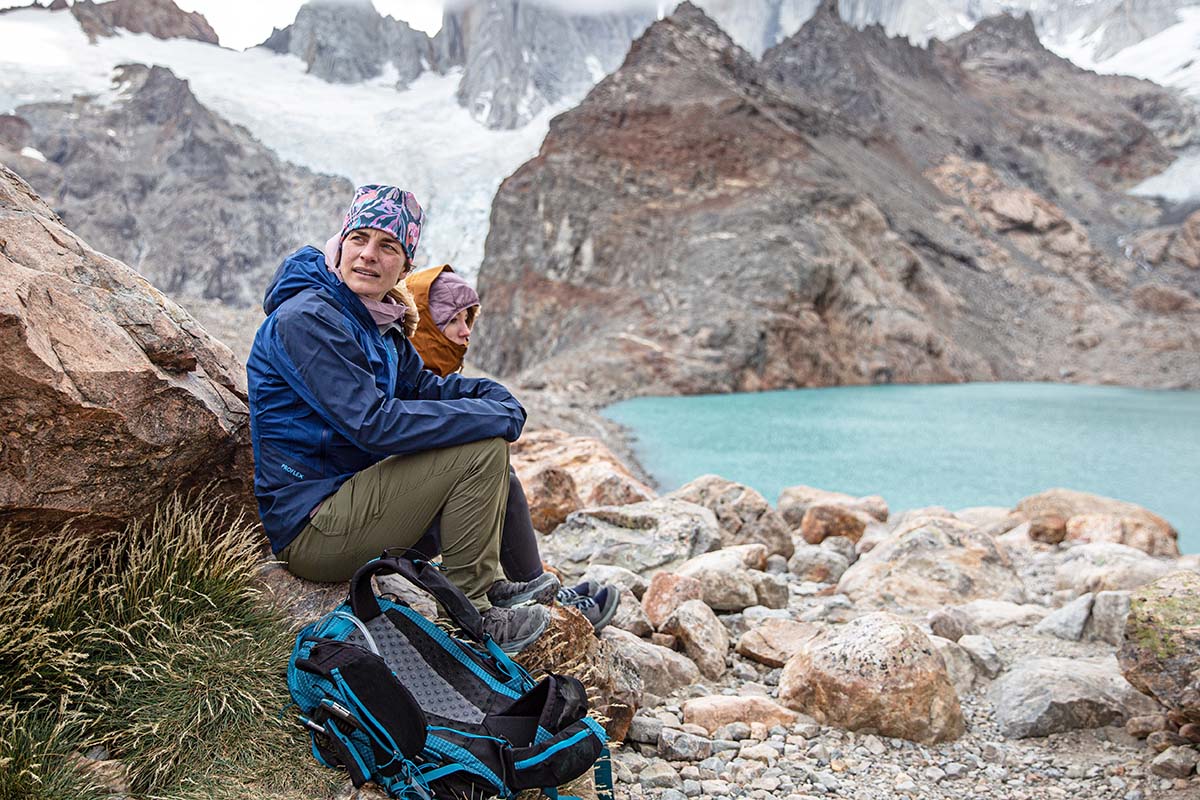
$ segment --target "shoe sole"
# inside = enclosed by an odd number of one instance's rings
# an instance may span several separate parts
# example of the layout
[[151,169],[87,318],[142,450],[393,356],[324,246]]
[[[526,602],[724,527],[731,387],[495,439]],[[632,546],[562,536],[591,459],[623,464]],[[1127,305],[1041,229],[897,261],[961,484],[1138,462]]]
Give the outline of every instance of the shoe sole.
[[533,587],[499,602],[492,600],[493,605],[510,608],[533,604],[542,605],[548,605],[553,601],[561,587],[559,580],[552,573],[545,573],[532,581]]

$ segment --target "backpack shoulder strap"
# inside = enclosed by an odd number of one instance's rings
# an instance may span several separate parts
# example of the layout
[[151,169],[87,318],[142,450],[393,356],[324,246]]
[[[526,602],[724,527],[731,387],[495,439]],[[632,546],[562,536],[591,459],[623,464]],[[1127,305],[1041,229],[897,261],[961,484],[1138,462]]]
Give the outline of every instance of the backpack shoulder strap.
[[444,609],[454,623],[476,641],[483,642],[484,638],[481,615],[463,592],[446,578],[437,567],[426,561],[415,561],[386,555],[361,566],[350,581],[350,605],[355,615],[366,623],[380,615],[382,611],[370,583],[371,578],[378,574],[398,574],[433,596]]

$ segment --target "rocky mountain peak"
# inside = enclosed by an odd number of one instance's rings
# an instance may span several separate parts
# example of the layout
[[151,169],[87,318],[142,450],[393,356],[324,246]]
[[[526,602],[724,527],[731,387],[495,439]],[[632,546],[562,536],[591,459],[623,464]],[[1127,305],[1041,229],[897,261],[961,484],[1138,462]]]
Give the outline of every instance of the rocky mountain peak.
[[697,65],[720,62],[726,65],[737,63],[752,69],[753,60],[704,10],[685,0],[672,14],[653,23],[640,38],[633,43],[622,67],[623,72],[690,62]]
[[411,28],[405,23],[380,14],[369,0],[312,0],[300,8],[293,24],[283,29],[276,29],[262,45],[277,52],[294,54],[308,65],[309,72],[331,83],[353,83],[380,77],[389,61],[398,73],[397,88],[404,88],[423,71],[425,63],[433,62],[432,44],[428,36]]
[[146,33],[160,39],[185,38],[219,45],[218,36],[200,12],[184,12],[171,0],[112,0],[99,4],[91,0],[78,0],[70,6],[71,14],[76,17],[84,31],[93,41],[99,36],[114,36],[116,29],[123,29],[132,33]]
[[907,39],[888,37],[880,25],[870,25],[861,30],[839,16],[837,0],[825,0],[810,19],[794,34],[766,52],[762,60],[762,67],[770,77],[784,85],[795,99],[818,108],[823,113],[850,123],[868,135],[875,135],[888,127],[886,84],[910,80],[940,83],[945,80],[929,52],[913,45]]
[[434,40],[441,71],[461,64],[464,70],[458,91],[459,100],[478,119],[493,128],[513,128],[524,124],[547,107],[568,98],[579,97],[600,78],[620,65],[631,42],[653,19],[646,13],[614,13],[594,14],[574,13],[518,0],[479,0],[445,14],[442,28]]
[[[972,29],[950,40],[946,45],[961,62],[996,73],[1036,77],[1039,73],[1039,65],[1052,61],[1066,63],[1046,49],[1041,42],[1032,17],[1027,13],[1019,17],[1005,13],[983,20]],[[938,51],[942,49],[936,42],[932,49]]]
[[173,121],[188,125],[193,120],[205,120],[212,115],[198,100],[192,92],[188,81],[181,79],[168,69],[157,65],[150,67],[139,64],[124,64],[117,68],[114,81],[122,86],[127,97],[126,106],[137,123],[160,125]]

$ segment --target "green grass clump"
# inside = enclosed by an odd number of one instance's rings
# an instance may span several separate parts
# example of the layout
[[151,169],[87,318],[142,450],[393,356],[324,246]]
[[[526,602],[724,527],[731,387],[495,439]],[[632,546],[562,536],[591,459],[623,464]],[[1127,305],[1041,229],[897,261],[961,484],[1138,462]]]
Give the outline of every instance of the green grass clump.
[[[137,797],[330,797],[339,781],[338,773],[319,767],[308,755],[305,738],[278,714],[288,703],[285,668],[293,633],[277,611],[262,601],[255,580],[261,561],[261,533],[242,519],[228,517],[220,502],[203,497],[186,500],[176,497],[165,504],[151,522],[119,532],[86,539],[68,530],[32,541],[11,531],[0,532],[0,709],[0,798],[93,798],[121,792]],[[108,751],[120,770],[100,770],[80,753],[98,745]]]

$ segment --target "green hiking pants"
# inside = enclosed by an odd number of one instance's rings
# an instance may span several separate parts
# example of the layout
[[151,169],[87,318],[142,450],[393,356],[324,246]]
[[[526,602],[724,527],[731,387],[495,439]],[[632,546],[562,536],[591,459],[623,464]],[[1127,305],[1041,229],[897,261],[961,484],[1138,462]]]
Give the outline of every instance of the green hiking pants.
[[441,512],[442,565],[448,579],[460,588],[481,612],[491,607],[485,592],[502,577],[499,564],[500,539],[509,486],[508,447],[504,439],[494,438],[452,447],[387,458],[354,475],[323,503],[303,531],[279,554],[293,574],[305,579],[322,582],[346,582],[360,566],[391,548],[404,550],[417,542]]

